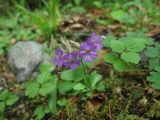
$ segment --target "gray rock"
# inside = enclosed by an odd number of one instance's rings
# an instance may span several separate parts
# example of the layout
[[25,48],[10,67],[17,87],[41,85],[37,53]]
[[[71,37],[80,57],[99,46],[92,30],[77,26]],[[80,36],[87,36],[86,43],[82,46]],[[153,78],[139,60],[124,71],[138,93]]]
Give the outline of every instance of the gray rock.
[[39,64],[43,61],[43,51],[41,45],[35,42],[31,41],[25,41],[23,42],[19,42],[17,43],[13,46],[12,47],[9,51],[8,54],[8,62],[11,68],[16,75],[17,80],[18,82],[22,82],[24,81],[31,75],[35,68],[37,68]]

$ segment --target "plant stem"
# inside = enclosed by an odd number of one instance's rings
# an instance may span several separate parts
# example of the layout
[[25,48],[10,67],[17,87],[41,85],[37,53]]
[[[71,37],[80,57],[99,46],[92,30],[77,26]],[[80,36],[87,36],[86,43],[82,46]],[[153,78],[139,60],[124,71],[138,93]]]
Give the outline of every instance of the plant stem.
[[81,58],[82,68],[83,66],[83,71],[85,79],[85,83],[87,84],[87,79],[86,70],[82,59]]

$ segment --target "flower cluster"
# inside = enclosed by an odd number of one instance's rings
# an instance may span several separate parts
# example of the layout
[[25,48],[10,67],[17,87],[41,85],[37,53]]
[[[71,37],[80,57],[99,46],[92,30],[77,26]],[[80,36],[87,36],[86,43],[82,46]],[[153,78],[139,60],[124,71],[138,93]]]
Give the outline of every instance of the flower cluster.
[[76,66],[80,65],[80,59],[82,59],[86,62],[90,62],[94,59],[96,59],[98,55],[97,50],[101,50],[102,48],[102,38],[101,36],[97,36],[96,33],[92,33],[91,35],[86,42],[82,42],[80,46],[80,50],[78,51],[71,52],[66,54],[63,54],[63,51],[61,49],[57,49],[55,52],[55,56],[54,61],[59,68],[62,68],[60,67],[65,66],[67,68],[71,68],[73,71],[76,67]]

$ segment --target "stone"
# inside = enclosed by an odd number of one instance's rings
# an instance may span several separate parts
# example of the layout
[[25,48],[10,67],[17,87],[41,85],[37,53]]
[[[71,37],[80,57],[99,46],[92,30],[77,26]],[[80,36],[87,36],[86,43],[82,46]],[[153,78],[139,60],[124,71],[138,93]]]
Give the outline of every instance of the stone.
[[33,41],[22,41],[15,44],[15,45],[11,47],[8,53],[8,62],[13,72],[15,73],[17,81],[20,82],[22,82],[28,79],[33,72],[39,65],[43,60],[44,59],[43,56],[44,56],[43,53],[42,46],[39,44]]

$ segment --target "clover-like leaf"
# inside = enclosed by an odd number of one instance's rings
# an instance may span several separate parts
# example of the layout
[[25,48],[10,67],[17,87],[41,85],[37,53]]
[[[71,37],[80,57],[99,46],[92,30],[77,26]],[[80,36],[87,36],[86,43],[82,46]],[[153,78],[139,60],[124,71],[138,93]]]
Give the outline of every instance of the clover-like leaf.
[[103,46],[106,47],[110,47],[111,43],[111,41],[116,40],[116,36],[115,38],[114,36],[109,34],[106,38],[103,39]]
[[62,72],[61,75],[61,79],[67,81],[72,81],[74,78],[74,72],[71,70],[66,70]]
[[138,52],[142,51],[145,47],[145,43],[146,43],[145,39],[139,38],[130,38],[124,42],[126,47],[126,50],[129,52]]
[[0,94],[0,100],[2,100],[2,101],[6,99],[9,93],[7,89],[3,90]]
[[73,77],[74,75],[74,81],[78,81],[84,79],[84,73],[82,65],[81,67],[78,67],[75,69],[73,75],[74,73]]
[[154,87],[156,89],[160,89],[160,78],[159,80],[160,76],[160,72],[151,72],[149,77],[147,77],[147,80],[151,82],[152,82],[152,87]]
[[45,96],[53,91],[56,87],[56,85],[49,82],[45,83],[43,83],[40,88],[39,90],[39,94],[43,96]]
[[114,40],[115,41],[111,41],[111,47],[114,52],[122,53],[125,49],[125,46],[123,42],[122,41]]
[[150,58],[149,61],[149,65],[150,69],[154,69],[155,67],[160,66],[160,62],[159,58]]
[[107,53],[109,54],[104,55],[104,57],[103,57],[105,61],[106,62],[110,63],[114,63],[117,59],[119,59],[117,56],[112,53]]
[[159,77],[160,79],[160,73],[158,72],[151,72],[150,74],[152,75],[148,77],[147,80],[151,82],[160,82]]
[[38,83],[34,82],[30,83],[26,86],[26,88],[25,95],[29,96],[31,98],[35,97],[38,93],[40,86]]
[[64,98],[63,98],[59,100],[58,99],[57,104],[60,106],[65,106],[66,105],[68,101]]
[[114,69],[118,71],[119,72],[123,72],[128,66],[128,65],[124,60],[120,59],[117,60],[117,61],[113,63]]
[[157,57],[160,55],[160,53],[159,49],[152,47],[148,47],[146,51],[145,52],[145,53],[147,56],[152,58]]
[[6,103],[8,105],[12,105],[17,101],[19,97],[18,96],[14,94],[10,94],[7,98]]
[[5,102],[3,101],[4,102],[0,102],[0,113],[3,112],[4,112],[5,108]]
[[135,23],[135,19],[126,12],[121,10],[116,10],[118,11],[113,11],[111,14],[112,18],[120,22],[130,24],[134,24]]
[[141,58],[140,58],[139,54],[132,52],[124,52],[126,53],[122,53],[121,58],[125,61],[131,63],[138,64]]
[[61,82],[59,85],[59,91],[62,95],[63,94],[73,89],[73,87],[75,84],[75,83],[67,81],[63,81],[65,82]]
[[48,107],[46,106],[40,105],[35,109],[34,114],[37,116],[38,120],[44,119],[43,118],[45,115],[46,114],[50,112]]
[[152,86],[154,88],[160,90],[160,82],[158,83],[153,83]]
[[51,65],[47,64],[41,64],[40,69],[40,73],[37,78],[37,82],[41,84],[48,81],[50,79],[51,75],[50,71],[51,67]]

